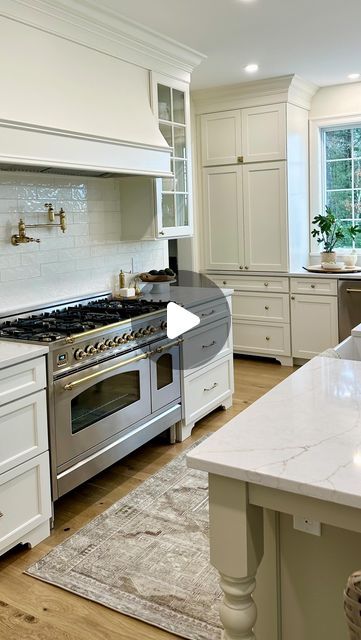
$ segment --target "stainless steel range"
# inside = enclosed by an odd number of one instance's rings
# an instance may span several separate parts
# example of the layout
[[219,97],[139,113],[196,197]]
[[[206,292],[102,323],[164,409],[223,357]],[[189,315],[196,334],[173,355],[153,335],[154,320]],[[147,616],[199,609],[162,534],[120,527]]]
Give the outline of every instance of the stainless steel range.
[[181,418],[179,360],[179,340],[170,341],[166,336],[166,302],[156,302],[139,299],[122,301],[106,297],[88,299],[64,307],[44,309],[29,315],[10,317],[0,324],[0,338],[48,345],[48,413],[53,495],[54,500],[129,453],[158,434],[175,425]]

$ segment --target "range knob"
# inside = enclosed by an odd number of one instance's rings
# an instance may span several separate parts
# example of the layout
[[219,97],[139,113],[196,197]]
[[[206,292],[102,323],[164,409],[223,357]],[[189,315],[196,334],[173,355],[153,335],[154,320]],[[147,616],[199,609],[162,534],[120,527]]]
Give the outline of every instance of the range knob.
[[114,342],[112,339],[108,339],[105,341],[105,345],[109,348],[116,346],[115,340]]
[[140,332],[142,336],[146,336],[150,334],[150,330],[149,327],[145,327],[147,328],[142,328],[141,327]]
[[114,339],[115,344],[118,345],[123,344],[125,341],[123,337],[121,336],[115,336]]
[[147,329],[148,334],[152,334],[156,332],[157,330],[155,326],[151,325],[148,325],[146,331]]
[[84,359],[85,357],[86,359],[86,354],[84,350],[82,349],[77,349],[74,354],[74,358],[79,361]]
[[163,329],[163,330],[167,328],[167,323],[166,321],[162,321],[160,325],[161,329]]
[[129,341],[132,340],[132,334],[130,333],[125,333],[124,335],[123,333],[122,339],[124,343]]
[[88,345],[87,347],[86,345],[85,351],[86,355],[94,355],[97,351],[97,349],[93,346],[95,345]]
[[95,347],[98,352],[102,352],[106,350],[107,348],[107,347],[104,342],[100,342],[96,344]]

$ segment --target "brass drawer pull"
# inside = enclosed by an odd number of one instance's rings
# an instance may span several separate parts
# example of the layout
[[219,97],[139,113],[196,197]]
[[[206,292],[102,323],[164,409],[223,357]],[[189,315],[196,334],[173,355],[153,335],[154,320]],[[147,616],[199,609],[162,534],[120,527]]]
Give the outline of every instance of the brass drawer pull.
[[239,163],[243,163],[244,161],[244,157],[242,156],[238,156],[237,158],[237,162]]
[[346,291],[348,293],[361,293],[361,289],[347,288]]
[[219,385],[218,384],[216,381],[212,386],[208,388],[204,388],[204,392],[213,390],[215,388]]
[[211,311],[206,313],[207,312],[203,312],[201,313],[201,317],[207,317],[215,313],[215,311],[213,308]]
[[216,345],[216,341],[214,339],[210,344],[206,345],[202,345],[202,349],[205,349],[213,346]]

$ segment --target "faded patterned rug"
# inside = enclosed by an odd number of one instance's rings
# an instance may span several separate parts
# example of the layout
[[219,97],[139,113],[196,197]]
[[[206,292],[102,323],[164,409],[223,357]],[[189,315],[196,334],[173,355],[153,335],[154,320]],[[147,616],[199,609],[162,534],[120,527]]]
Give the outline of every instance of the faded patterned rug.
[[221,594],[218,584],[218,573],[209,564],[207,473],[186,468],[185,451],[161,470],[61,544],[25,572],[30,575],[86,598],[190,640],[221,640],[221,629],[218,610]]

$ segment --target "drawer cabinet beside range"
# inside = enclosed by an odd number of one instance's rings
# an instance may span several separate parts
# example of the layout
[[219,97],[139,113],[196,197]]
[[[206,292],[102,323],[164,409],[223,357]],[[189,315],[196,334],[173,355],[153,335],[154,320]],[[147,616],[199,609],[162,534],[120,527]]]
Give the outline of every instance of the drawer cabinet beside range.
[[195,423],[213,410],[220,406],[226,409],[232,405],[232,396],[234,388],[233,375],[233,348],[231,318],[231,291],[220,300],[203,304],[189,309],[200,317],[201,321],[197,327],[185,334],[182,349],[183,364],[181,381],[182,386],[183,413],[181,422],[177,425],[177,440],[182,441],[190,436]]
[[[16,544],[27,543],[33,546],[48,536],[50,532],[51,505],[46,396],[46,374],[45,357],[41,356],[8,366],[0,367],[0,555]],[[7,353],[10,348],[7,342]]]

